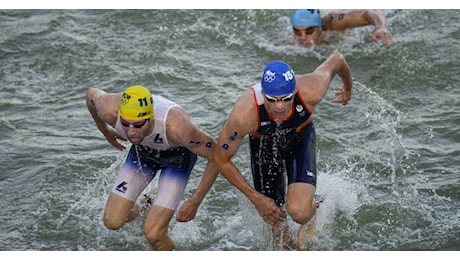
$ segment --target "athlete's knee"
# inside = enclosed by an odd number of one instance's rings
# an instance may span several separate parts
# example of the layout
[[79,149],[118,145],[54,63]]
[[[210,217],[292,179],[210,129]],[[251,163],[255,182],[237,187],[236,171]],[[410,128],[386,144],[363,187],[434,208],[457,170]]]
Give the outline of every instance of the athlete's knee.
[[153,250],[173,250],[174,248],[174,244],[165,232],[161,232],[150,230],[151,231],[144,230],[144,233],[146,238]]
[[287,211],[293,220],[294,221],[299,224],[305,224],[309,222],[316,212],[316,207],[312,207],[314,206],[308,202],[307,205],[293,204],[287,204],[286,207]]
[[160,247],[161,244],[163,239],[163,235],[159,235],[158,233],[150,232],[146,232],[145,235],[146,238],[153,249]]
[[122,227],[126,222],[126,218],[124,219],[117,217],[119,216],[108,215],[110,214],[105,214],[103,220],[105,227],[111,230],[116,230]]

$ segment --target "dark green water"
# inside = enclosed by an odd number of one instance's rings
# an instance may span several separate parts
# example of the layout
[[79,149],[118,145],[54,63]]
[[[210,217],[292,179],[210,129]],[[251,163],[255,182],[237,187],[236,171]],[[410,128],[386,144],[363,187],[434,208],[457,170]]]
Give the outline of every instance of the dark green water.
[[[172,99],[186,108],[196,124],[216,137],[237,97],[252,84],[258,81],[265,64],[274,59],[286,60],[298,74],[310,72],[335,50],[342,52],[348,60],[354,79],[353,99],[344,107],[331,103],[335,89],[340,87],[340,81],[334,81],[327,96],[317,109],[315,119],[318,138],[318,190],[326,199],[319,209],[317,218],[318,230],[311,249],[331,251],[378,250],[388,251],[411,250],[460,250],[460,112],[459,70],[460,10],[383,10],[395,42],[390,48],[371,42],[371,27],[351,30],[345,35],[335,36],[332,44],[310,50],[288,45],[291,34],[289,20],[290,10],[0,10],[0,132],[0,189],[2,196],[0,203],[0,250],[100,250],[149,250],[142,232],[142,218],[116,231],[109,231],[103,226],[102,217],[106,199],[125,155],[108,144],[96,127],[85,106],[84,94],[88,87],[95,86],[110,92],[119,92],[129,85],[143,84],[156,93]],[[188,223],[171,222],[170,234],[178,250],[210,251],[231,250],[272,250],[260,217],[249,202],[220,176],[193,221]],[[245,144],[234,161],[249,179],[249,150]],[[205,161],[199,158],[185,196],[191,196],[201,176]]]

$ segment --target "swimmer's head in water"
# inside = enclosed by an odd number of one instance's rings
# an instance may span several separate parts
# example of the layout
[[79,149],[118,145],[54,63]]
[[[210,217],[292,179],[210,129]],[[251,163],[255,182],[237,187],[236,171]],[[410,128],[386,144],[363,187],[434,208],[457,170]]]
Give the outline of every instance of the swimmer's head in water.
[[321,27],[322,25],[322,21],[320,13],[321,12],[317,9],[297,9],[292,12],[291,21],[291,23],[293,27],[306,26],[310,26]]

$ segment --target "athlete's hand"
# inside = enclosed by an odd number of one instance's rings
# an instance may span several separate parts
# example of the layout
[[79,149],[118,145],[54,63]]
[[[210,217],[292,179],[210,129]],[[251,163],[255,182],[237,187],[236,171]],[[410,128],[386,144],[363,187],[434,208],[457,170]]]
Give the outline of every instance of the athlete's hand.
[[373,41],[378,42],[376,41],[381,40],[383,44],[384,44],[388,46],[392,45],[393,41],[392,38],[392,34],[388,31],[385,29],[382,28],[375,30],[372,37]]
[[199,205],[198,205],[190,200],[188,200],[184,203],[183,203],[176,215],[176,220],[179,222],[187,222],[194,219],[196,215],[197,211]]
[[105,137],[108,141],[111,144],[116,148],[120,150],[123,150],[127,148],[122,144],[117,141],[117,139],[119,139],[123,141],[127,141],[128,140],[119,134],[119,133],[112,129],[107,129],[107,131],[103,132],[103,133]]
[[253,202],[257,210],[262,217],[265,222],[269,224],[274,224],[285,219],[286,218],[286,214],[278,207],[272,199],[268,197],[261,194],[260,198],[256,200]]
[[331,101],[335,103],[340,103],[343,105],[347,105],[348,102],[351,98],[351,90],[346,90],[343,86],[341,89],[335,92],[336,98],[335,98]]

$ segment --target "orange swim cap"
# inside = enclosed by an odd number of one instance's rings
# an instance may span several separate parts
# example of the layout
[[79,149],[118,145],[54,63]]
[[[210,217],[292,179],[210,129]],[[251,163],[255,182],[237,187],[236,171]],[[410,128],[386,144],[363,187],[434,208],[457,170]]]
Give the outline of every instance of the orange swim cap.
[[146,119],[153,117],[154,113],[153,98],[150,91],[146,87],[138,85],[134,85],[127,88],[123,93],[120,99],[119,106],[120,111],[120,115],[123,119],[135,121]]

